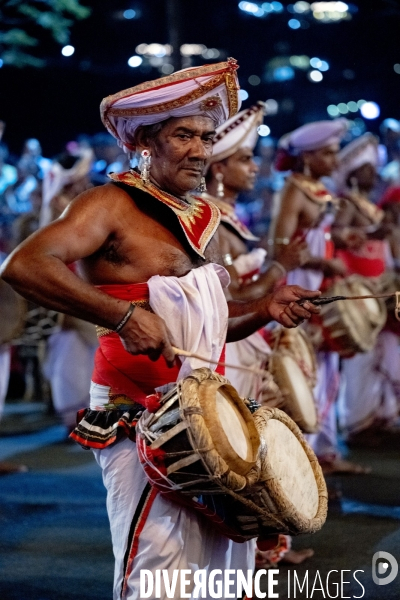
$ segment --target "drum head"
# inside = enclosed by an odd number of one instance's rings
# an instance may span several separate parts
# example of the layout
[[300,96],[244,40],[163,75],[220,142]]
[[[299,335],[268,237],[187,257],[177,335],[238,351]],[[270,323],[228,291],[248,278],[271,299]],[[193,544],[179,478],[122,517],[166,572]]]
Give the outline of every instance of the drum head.
[[198,393],[205,423],[210,434],[215,448],[233,471],[241,475],[246,475],[255,464],[259,443],[259,437],[253,421],[252,415],[242,399],[238,395],[235,389],[229,384],[222,384],[221,382],[208,380],[200,384]]
[[275,419],[271,419],[265,423],[261,433],[267,444],[268,459],[277,481],[280,485],[284,496],[293,503],[297,511],[307,519],[313,519],[317,513],[319,502],[319,494],[313,471],[307,456],[299,440],[285,424]]
[[[368,298],[360,301],[362,304],[364,309],[367,312],[368,316],[373,324],[378,324],[382,322],[382,307],[378,300],[374,298]],[[372,292],[371,289],[361,282],[357,282],[353,287],[357,290],[357,295],[371,295]]]
[[296,424],[285,413],[278,409],[261,408],[253,415],[261,441],[260,459],[261,471],[261,479],[264,480],[265,491],[276,506],[274,514],[286,524],[288,531],[299,533],[318,531],[325,521],[327,512],[327,490],[321,468],[314,453],[305,440]]
[[292,355],[288,353],[277,353],[272,357],[271,364],[271,370],[274,378],[285,400],[284,409],[303,431],[310,433],[317,431],[318,425],[318,416],[312,391],[303,372]]

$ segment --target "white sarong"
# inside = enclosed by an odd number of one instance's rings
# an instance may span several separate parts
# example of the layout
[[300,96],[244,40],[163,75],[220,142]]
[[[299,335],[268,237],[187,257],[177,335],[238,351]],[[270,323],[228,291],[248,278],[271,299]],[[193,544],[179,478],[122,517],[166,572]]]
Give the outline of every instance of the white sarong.
[[[255,545],[254,541],[241,544],[232,541],[218,533],[213,526],[193,510],[182,507],[164,498],[154,490],[148,491],[148,483],[136,453],[136,444],[126,439],[102,450],[94,450],[95,457],[103,471],[103,479],[107,492],[107,507],[110,523],[115,561],[114,600],[138,600],[140,596],[140,571],[145,568],[153,572],[157,569],[167,569],[171,577],[174,569],[205,570],[209,573],[213,569],[230,569],[246,571],[255,567]],[[174,344],[184,349],[218,360],[226,338],[228,309],[222,287],[229,285],[229,276],[224,268],[212,263],[191,271],[184,278],[154,276],[149,280],[150,304],[154,311],[165,320]],[[185,377],[194,368],[208,366],[215,370],[215,365],[191,359],[183,360],[179,378]],[[162,585],[161,598],[166,600],[167,596]],[[174,599],[180,599],[180,590],[176,589]]]

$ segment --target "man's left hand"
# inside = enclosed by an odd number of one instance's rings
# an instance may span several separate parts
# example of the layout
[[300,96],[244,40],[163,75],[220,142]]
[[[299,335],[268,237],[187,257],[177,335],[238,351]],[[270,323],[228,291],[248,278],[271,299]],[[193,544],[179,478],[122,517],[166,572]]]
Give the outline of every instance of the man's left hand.
[[321,295],[321,291],[311,291],[295,285],[281,287],[267,298],[267,308],[271,317],[280,324],[288,328],[292,328],[296,327],[306,319],[308,319],[314,314],[319,314],[320,308],[307,301],[301,305],[297,302],[301,300],[311,300],[317,298]]

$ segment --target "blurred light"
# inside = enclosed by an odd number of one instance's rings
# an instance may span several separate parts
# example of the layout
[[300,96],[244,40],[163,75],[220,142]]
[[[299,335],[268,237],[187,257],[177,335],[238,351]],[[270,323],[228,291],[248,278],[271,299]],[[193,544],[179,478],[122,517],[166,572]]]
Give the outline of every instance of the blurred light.
[[360,111],[362,116],[366,119],[376,119],[380,114],[380,108],[378,104],[374,102],[365,102],[361,107]]
[[303,69],[307,69],[309,65],[310,61],[309,57],[305,55],[302,55],[298,56],[294,55],[289,58],[289,61],[292,66]]
[[4,63],[2,59],[0,59],[0,67],[1,69]]
[[343,77],[346,79],[351,80],[349,79],[354,79],[355,75],[355,72],[351,69],[345,69],[343,72]]
[[277,1],[273,1],[271,4],[274,11],[278,13],[283,11],[284,9],[284,7],[282,3]]
[[337,106],[335,105],[330,105],[327,107],[327,111],[328,113],[331,117],[335,117],[339,115],[339,110]]
[[260,84],[261,82],[261,78],[256,75],[252,75],[248,78],[248,83],[249,81],[250,85],[256,86]]
[[274,8],[273,8],[271,3],[270,2],[266,2],[262,4],[261,7],[266,13],[270,13],[274,11]]
[[315,69],[319,69],[320,65],[322,62],[319,58],[315,57],[314,57],[310,59],[310,65]]
[[396,73],[399,74],[400,74],[400,64],[398,63],[396,63],[393,68]]
[[277,113],[278,111],[278,106],[279,108],[278,102],[274,99],[269,99],[265,101],[266,113],[269,115],[273,115]]
[[207,48],[202,52],[202,56],[209,59],[218,58],[220,55],[221,54],[219,50],[215,48]]
[[357,103],[353,101],[351,101],[347,103],[347,108],[348,106],[349,111],[353,112],[357,112],[359,109]]
[[70,45],[67,45],[63,47],[61,51],[62,55],[68,57],[73,55],[75,51],[75,49],[74,47]]
[[273,74],[273,80],[281,82],[293,79],[295,75],[294,69],[292,67],[288,66],[281,66],[283,67],[278,67],[274,69]]
[[366,101],[367,100],[361,99],[357,102],[357,104],[360,109],[363,105],[364,103],[365,105]]
[[318,20],[324,22],[328,23],[345,19],[351,19],[351,15],[348,11],[350,6],[343,2],[332,1],[328,2],[314,2],[310,5],[313,12],[313,17]]
[[267,125],[263,124],[257,128],[257,130],[258,134],[262,137],[266,137],[266,136],[270,135],[271,131],[269,127]]
[[323,76],[321,72],[317,70],[312,70],[314,71],[310,71],[308,75],[309,79],[314,82],[318,82],[322,81],[323,77]]
[[394,132],[400,132],[400,122],[397,120],[393,118],[387,118],[382,122],[381,127],[382,128],[390,130]]
[[321,62],[320,60],[320,66],[317,68],[321,71],[324,72],[328,70],[329,70],[329,63],[326,61],[322,60]]
[[140,56],[135,55],[131,57],[130,57],[128,61],[128,64],[129,66],[134,68],[139,66],[142,64],[143,60]]
[[171,55],[172,51],[172,46],[168,44],[150,43],[152,44],[139,44],[136,48],[136,53],[141,54],[148,56],[153,56],[162,58],[167,55]]
[[202,44],[184,44],[180,46],[180,52],[182,56],[185,56],[200,55],[207,50],[206,46]]
[[136,11],[132,9],[128,9],[123,12],[124,19],[134,19],[136,15]]
[[239,98],[243,101],[247,100],[249,96],[248,92],[246,90],[242,89],[240,89],[239,92]]
[[348,107],[346,103],[339,103],[337,107],[340,113],[343,114],[347,114],[349,111]]
[[311,7],[310,3],[303,1],[297,1],[294,5],[293,9],[294,7],[295,12],[299,13],[303,13],[308,12],[311,8]]
[[161,66],[161,72],[166,75],[170,74],[174,71],[174,67],[172,64],[166,63]]
[[288,21],[288,25],[290,28],[295,30],[300,28],[301,26],[301,24],[299,20],[297,19],[291,19]]
[[260,17],[264,16],[265,13],[263,9],[258,5],[252,2],[245,1],[241,1],[238,6],[243,11],[252,14],[253,16]]

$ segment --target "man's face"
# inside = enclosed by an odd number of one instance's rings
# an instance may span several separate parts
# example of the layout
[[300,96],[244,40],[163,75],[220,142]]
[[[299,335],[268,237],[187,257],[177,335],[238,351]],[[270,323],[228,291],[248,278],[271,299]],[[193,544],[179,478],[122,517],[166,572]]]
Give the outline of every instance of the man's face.
[[231,190],[236,193],[250,191],[254,188],[258,167],[254,161],[254,156],[253,151],[249,148],[243,148],[238,150],[231,156],[227,159],[219,164],[219,170],[223,175],[223,181],[225,188]]
[[319,178],[325,176],[330,176],[337,167],[338,166],[337,159],[337,155],[339,151],[339,144],[331,144],[320,149],[303,153],[305,163],[309,166],[311,173],[314,178]]
[[348,178],[350,182],[353,177],[357,180],[358,185],[360,189],[369,191],[373,188],[376,182],[376,170],[374,166],[370,163],[366,163],[353,171]]
[[198,187],[207,161],[212,153],[212,147],[215,130],[214,124],[211,118],[202,116],[171,118],[164,126],[155,139],[150,142],[151,158],[151,176],[161,188],[178,196],[183,196],[188,192]]

